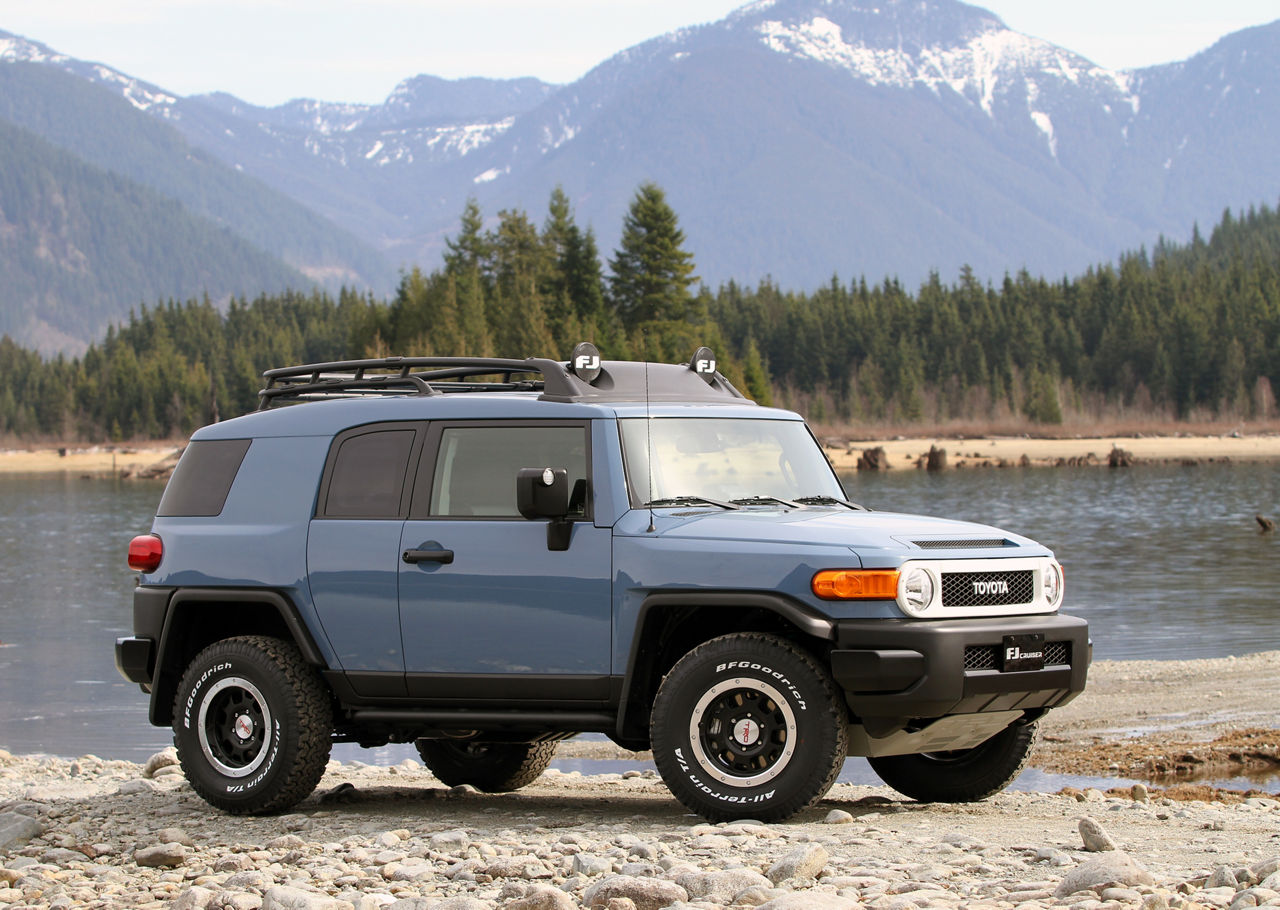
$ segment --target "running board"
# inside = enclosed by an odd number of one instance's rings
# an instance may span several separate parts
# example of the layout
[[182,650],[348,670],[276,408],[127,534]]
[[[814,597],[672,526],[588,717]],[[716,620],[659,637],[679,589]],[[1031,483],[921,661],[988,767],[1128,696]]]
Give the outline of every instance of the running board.
[[350,714],[351,721],[358,725],[386,725],[400,727],[438,727],[489,730],[513,729],[567,732],[612,732],[618,723],[615,715],[601,712],[514,711],[452,709],[410,709],[356,708]]

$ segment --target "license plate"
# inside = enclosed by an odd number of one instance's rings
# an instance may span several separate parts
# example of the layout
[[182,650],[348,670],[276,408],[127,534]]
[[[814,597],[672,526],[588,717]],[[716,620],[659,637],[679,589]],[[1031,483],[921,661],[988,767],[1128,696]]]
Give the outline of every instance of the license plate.
[[1044,633],[1033,633],[1031,634],[1009,635],[1003,637],[1001,672],[1042,670],[1044,666]]

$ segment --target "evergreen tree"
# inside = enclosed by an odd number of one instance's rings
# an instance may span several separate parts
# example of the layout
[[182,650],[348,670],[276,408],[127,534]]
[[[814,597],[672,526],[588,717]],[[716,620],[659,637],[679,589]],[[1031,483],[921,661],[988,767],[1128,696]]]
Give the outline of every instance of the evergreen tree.
[[689,289],[695,280],[693,256],[683,248],[685,236],[678,226],[677,216],[666,200],[663,190],[650,181],[639,186],[624,221],[620,245],[609,265],[612,273],[610,286],[612,303],[629,331],[650,321],[669,321],[683,319],[692,300]]

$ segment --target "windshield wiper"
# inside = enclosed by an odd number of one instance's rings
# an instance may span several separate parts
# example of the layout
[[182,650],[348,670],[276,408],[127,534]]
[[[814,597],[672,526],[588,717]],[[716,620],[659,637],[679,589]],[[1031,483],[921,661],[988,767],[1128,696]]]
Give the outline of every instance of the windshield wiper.
[[793,501],[771,496],[752,496],[732,500],[733,503],[739,505],[763,505],[773,503],[778,503],[788,508],[799,508],[798,503]]
[[853,502],[824,495],[817,495],[798,498],[794,502],[807,505],[835,504],[844,506],[850,509],[862,511],[872,511],[865,506]]
[[719,507],[726,510],[738,510],[739,506],[731,503],[694,495],[683,495],[653,500],[645,504],[646,507],[685,506],[700,504],[707,504]]

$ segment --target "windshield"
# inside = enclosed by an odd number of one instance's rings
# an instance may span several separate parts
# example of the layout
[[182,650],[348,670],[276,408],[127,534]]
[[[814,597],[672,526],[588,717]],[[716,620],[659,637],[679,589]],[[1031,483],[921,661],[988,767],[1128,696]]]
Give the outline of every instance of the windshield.
[[632,504],[636,507],[672,500],[681,501],[692,499],[727,502],[758,499],[792,501],[805,498],[823,497],[841,500],[845,494],[819,446],[801,421],[699,417],[695,418],[632,418],[619,420]]

